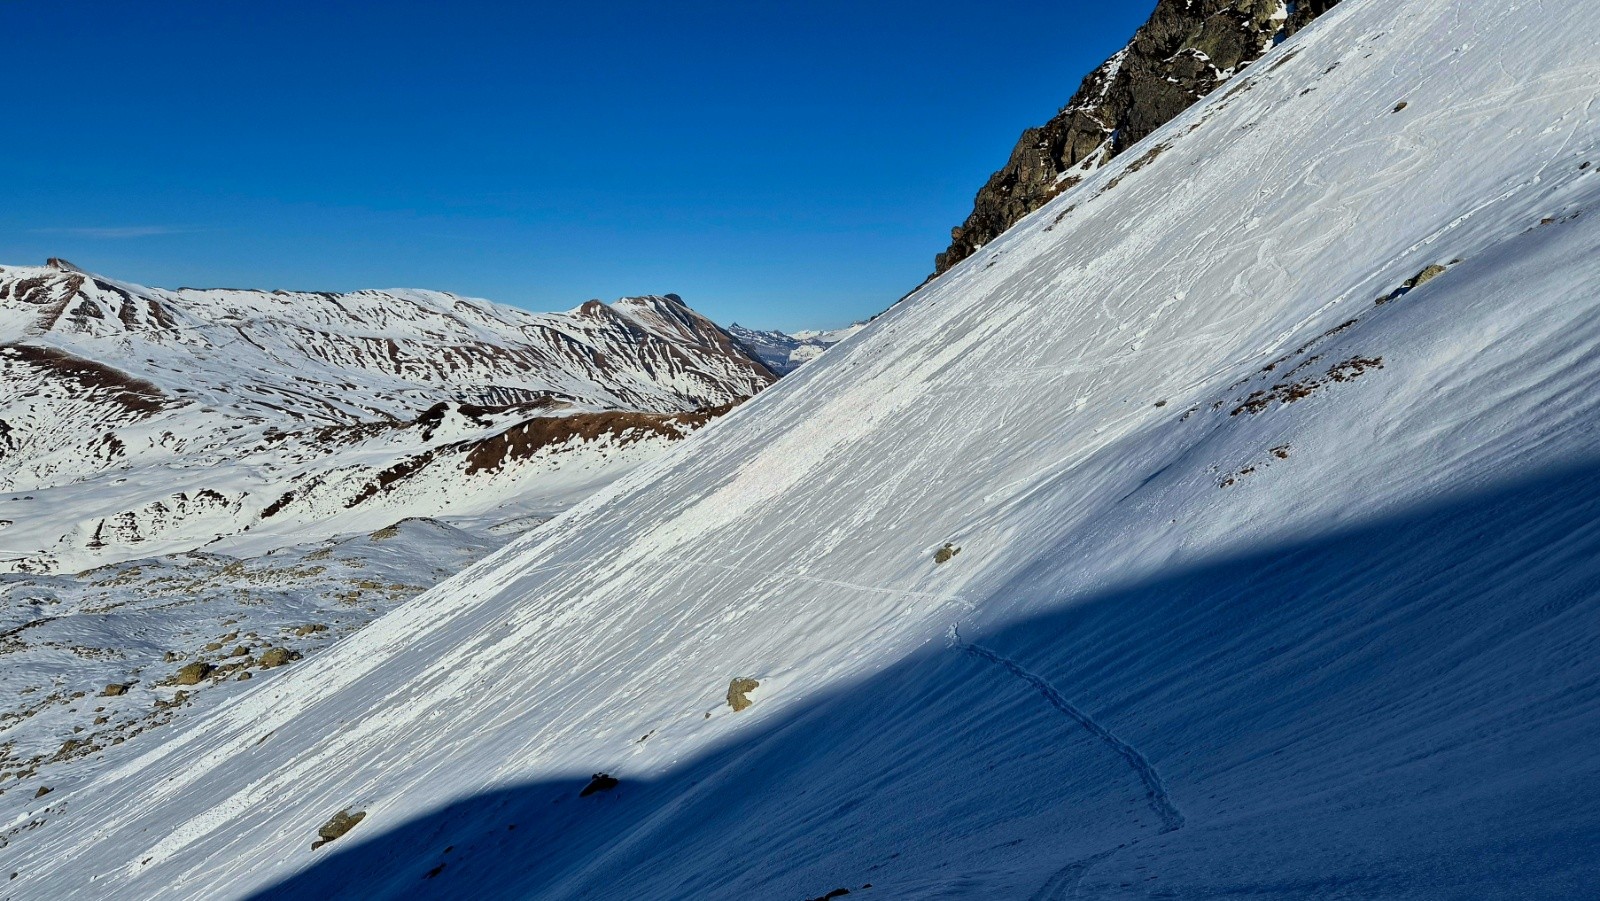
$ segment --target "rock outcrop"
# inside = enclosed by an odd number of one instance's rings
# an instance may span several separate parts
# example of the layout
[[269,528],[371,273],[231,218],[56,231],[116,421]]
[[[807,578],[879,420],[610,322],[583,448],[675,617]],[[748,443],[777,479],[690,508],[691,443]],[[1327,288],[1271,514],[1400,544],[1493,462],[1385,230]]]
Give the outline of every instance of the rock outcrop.
[[1135,144],[1333,6],[1339,0],[1160,0],[1149,21],[1138,30],[1130,44],[1089,75],[1067,105],[1045,125],[1025,131],[1005,167],[994,173],[976,197],[972,213],[962,225],[953,229],[949,248],[937,256],[935,276],[943,273],[1097,168]]

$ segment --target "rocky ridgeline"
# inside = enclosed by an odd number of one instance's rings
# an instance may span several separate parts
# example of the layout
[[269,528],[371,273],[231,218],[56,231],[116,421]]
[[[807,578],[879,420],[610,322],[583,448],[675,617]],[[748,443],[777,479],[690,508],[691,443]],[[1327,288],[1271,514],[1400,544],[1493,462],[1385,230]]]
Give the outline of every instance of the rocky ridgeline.
[[937,256],[935,275],[942,274],[1096,169],[1144,138],[1333,6],[1339,0],[1160,0],[1149,21],[1138,30],[1130,44],[1089,75],[1067,105],[1045,125],[1025,131],[1004,167],[992,175],[976,197],[972,213],[962,225],[953,229],[949,248]]

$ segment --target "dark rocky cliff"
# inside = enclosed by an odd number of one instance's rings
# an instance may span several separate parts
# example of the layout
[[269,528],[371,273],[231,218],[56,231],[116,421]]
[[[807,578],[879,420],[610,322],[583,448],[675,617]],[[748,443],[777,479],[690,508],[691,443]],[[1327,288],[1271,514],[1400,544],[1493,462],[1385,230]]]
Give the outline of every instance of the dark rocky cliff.
[[937,257],[935,275],[943,273],[1095,169],[1150,134],[1270,49],[1334,6],[1339,0],[1159,0],[1150,20],[1138,30],[1129,45],[1088,76],[1067,105],[1045,125],[1025,131],[1006,165],[992,176],[977,195],[971,215],[952,232],[951,246]]

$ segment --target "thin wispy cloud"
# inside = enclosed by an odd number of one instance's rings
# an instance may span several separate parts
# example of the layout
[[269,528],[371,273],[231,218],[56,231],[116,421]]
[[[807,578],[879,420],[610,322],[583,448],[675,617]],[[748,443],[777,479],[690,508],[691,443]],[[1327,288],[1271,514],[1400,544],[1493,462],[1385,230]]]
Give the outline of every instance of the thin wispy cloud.
[[105,239],[130,239],[191,233],[198,229],[154,225],[150,226],[82,227],[48,228],[34,229],[33,234],[65,235],[84,238]]

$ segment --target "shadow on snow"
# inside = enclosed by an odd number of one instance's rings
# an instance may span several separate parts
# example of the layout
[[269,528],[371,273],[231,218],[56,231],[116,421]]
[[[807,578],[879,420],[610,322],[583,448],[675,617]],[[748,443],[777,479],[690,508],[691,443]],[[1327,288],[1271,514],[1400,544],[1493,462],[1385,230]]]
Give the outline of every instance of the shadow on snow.
[[[650,780],[630,776],[624,762],[594,761],[622,780],[615,790],[580,799],[587,777],[529,783],[464,799],[408,823],[369,819],[299,872],[255,898],[816,898],[841,887],[862,898],[1003,897],[1566,897],[1600,882],[1600,705],[1600,464],[1567,469],[1265,551],[1234,556],[962,638],[994,658],[933,645],[855,685],[805,702],[780,719],[760,720],[736,741]],[[1035,596],[1065,564],[1043,561],[995,597]],[[1181,818],[1166,820],[1150,793],[1160,783]]]

